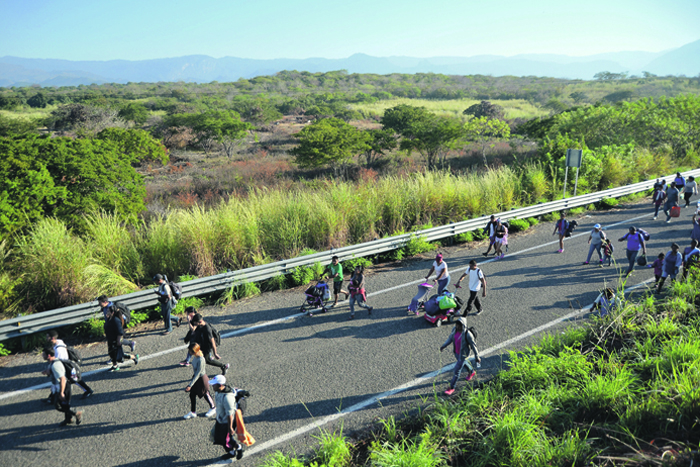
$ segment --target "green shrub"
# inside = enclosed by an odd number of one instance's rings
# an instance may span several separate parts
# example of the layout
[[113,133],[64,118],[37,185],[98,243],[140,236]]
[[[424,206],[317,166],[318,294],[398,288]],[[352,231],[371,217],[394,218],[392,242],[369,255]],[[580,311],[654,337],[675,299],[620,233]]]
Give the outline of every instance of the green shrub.
[[347,273],[352,273],[357,266],[361,266],[365,268],[371,267],[373,264],[369,258],[365,257],[357,257],[345,261],[342,263],[343,267],[343,271]]
[[89,319],[83,322],[78,325],[77,330],[78,334],[95,338],[101,338],[104,334],[104,321],[101,317],[94,316]]
[[410,239],[406,245],[403,249],[406,256],[413,256],[430,251],[436,250],[437,246],[427,241],[426,237],[415,235],[410,238]]
[[294,287],[304,285],[319,279],[323,276],[325,269],[319,261],[313,265],[309,266],[299,266],[294,268],[291,273],[287,276],[291,286]]
[[536,217],[530,217],[532,218],[528,218],[527,221],[531,227],[536,225],[540,222],[539,221]]
[[131,311],[131,321],[127,324],[127,328],[134,328],[137,324],[149,321],[151,315],[151,311],[146,310],[148,311],[142,312]]
[[465,232],[455,236],[455,241],[459,243],[466,243],[474,241],[474,236],[473,232]]
[[372,443],[371,455],[372,465],[378,467],[434,467],[442,464],[444,459],[444,454],[429,442],[429,435],[423,434],[419,443],[416,445],[404,440],[396,444],[387,443],[383,444],[376,442]]
[[181,275],[177,277],[176,281],[177,283],[186,282],[199,278],[198,277],[194,275],[190,275],[184,274],[186,275]]
[[304,464],[300,461],[298,459],[286,456],[280,451],[277,451],[267,456],[261,467],[304,467]]
[[511,219],[508,221],[510,229],[509,228],[510,232],[518,232],[523,231],[529,228],[530,226],[529,222],[527,220],[523,219]]
[[188,297],[184,298],[181,298],[178,302],[176,306],[171,312],[176,315],[184,314],[187,307],[191,306],[197,309],[204,305],[204,301],[197,297]]
[[280,273],[263,282],[261,288],[262,290],[266,291],[270,291],[283,290],[287,288],[287,279],[285,275]]
[[216,304],[222,306],[227,306],[236,300],[261,294],[260,289],[256,283],[252,282],[245,282],[232,285],[222,293],[221,297],[217,300]]
[[331,467],[343,467],[347,465],[351,459],[350,449],[345,437],[342,434],[342,427],[339,432],[335,432],[331,433],[321,429],[321,435],[315,438],[321,443],[316,453],[316,458],[320,465]]
[[3,343],[0,343],[0,356],[6,356],[11,354],[11,351],[4,346]]
[[598,204],[600,209],[610,209],[618,205],[619,203],[618,199],[612,198],[603,198]]

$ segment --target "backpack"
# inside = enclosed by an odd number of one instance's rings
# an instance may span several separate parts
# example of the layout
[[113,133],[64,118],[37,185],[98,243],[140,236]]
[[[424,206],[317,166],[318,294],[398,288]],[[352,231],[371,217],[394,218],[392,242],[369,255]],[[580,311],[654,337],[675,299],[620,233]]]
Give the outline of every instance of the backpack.
[[182,295],[182,287],[177,283],[167,278],[167,275],[164,275],[164,279],[165,281],[168,285],[171,291],[172,297],[175,301],[179,301],[181,299]]
[[80,354],[77,349],[64,343],[64,344],[56,346],[59,347],[65,347],[70,361],[74,362],[78,365],[82,363],[82,359]]
[[212,335],[213,335],[217,347],[221,345],[221,337],[217,329],[212,326],[211,324],[207,323],[210,327],[212,331]]
[[59,360],[63,365],[65,370],[66,378],[69,383],[74,384],[78,383],[82,379],[80,366],[75,362],[70,360]]
[[124,318],[124,325],[128,324],[131,320],[131,311],[128,307],[128,306],[121,302],[114,302],[112,306],[117,310],[121,311]]
[[476,329],[473,326],[468,328],[468,332],[470,332],[473,336],[474,341],[476,344],[477,337],[477,333]]
[[649,241],[651,237],[650,235],[647,231],[638,228],[637,231],[638,234],[641,234],[644,240],[645,241]]

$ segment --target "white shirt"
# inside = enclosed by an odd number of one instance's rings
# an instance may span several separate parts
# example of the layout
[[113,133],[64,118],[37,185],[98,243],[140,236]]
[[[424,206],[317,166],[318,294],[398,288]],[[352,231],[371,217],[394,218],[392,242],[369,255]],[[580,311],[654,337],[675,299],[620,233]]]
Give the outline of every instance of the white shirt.
[[62,360],[69,360],[69,356],[67,350],[66,345],[63,340],[57,339],[54,345],[53,350],[54,348],[56,358]]
[[481,269],[477,268],[473,270],[471,268],[468,270],[469,286],[470,291],[479,291],[481,288],[481,280],[485,277]]
[[447,269],[447,265],[445,261],[443,260],[439,266],[436,261],[433,262],[433,266],[436,277],[439,277],[441,272],[444,270],[444,274],[441,278],[442,281],[442,279],[446,279],[449,277],[449,273]]

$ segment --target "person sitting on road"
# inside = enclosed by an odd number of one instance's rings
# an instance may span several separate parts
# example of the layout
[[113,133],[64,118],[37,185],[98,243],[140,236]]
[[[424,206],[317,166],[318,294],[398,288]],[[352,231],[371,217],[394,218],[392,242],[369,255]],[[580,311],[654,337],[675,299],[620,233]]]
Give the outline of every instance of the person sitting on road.
[[[191,321],[191,324],[196,327],[191,338],[190,342],[195,342],[199,344],[207,364],[219,368],[224,376],[231,365],[227,363],[225,364],[219,361],[221,358],[218,352],[216,341],[214,335],[214,331],[211,325],[205,322],[201,314],[195,313]],[[212,353],[213,355],[216,360],[212,359]]]
[[622,304],[621,303],[620,299],[616,296],[615,291],[611,288],[606,288],[599,296],[595,301],[592,308],[598,310],[600,317],[604,317]]

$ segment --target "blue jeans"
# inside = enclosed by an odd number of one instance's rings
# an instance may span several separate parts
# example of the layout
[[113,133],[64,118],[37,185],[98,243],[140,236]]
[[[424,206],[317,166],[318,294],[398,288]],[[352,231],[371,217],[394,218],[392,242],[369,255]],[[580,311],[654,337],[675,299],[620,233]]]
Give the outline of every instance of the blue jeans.
[[629,266],[626,275],[630,274],[634,268],[637,256],[638,256],[639,250],[635,251],[629,250],[627,250],[627,258],[629,262]]
[[462,360],[458,360],[454,368],[454,372],[453,377],[450,384],[450,389],[454,389],[457,382],[462,372],[465,367],[467,368],[470,375],[474,370],[474,369],[470,362],[468,358]]
[[172,308],[173,308],[172,304],[172,300],[168,300],[168,301],[160,305],[161,309],[161,313],[164,321],[165,327],[167,332],[172,332],[172,322],[177,322],[179,318],[171,316]]
[[370,308],[363,299],[362,295],[360,294],[352,295],[352,293],[349,299],[349,304],[351,315],[352,315],[354,316],[355,310],[354,306],[356,302],[358,306],[362,308],[368,309]]
[[598,254],[600,260],[602,261],[602,255],[601,253],[602,243],[591,243],[589,249],[588,255],[586,261],[587,262],[589,262],[592,256],[593,251],[595,250]]
[[450,276],[446,277],[448,278],[441,279],[437,281],[438,283],[438,289],[437,294],[439,295],[443,293],[447,288],[450,283]]

